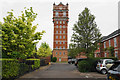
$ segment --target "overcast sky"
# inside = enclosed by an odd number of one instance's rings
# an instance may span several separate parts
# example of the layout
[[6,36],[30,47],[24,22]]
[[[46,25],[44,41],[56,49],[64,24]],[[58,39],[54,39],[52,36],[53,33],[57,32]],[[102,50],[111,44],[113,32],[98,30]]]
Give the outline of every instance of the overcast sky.
[[72,28],[74,24],[78,19],[78,14],[82,12],[85,8],[86,7],[88,7],[93,15],[96,17],[95,21],[96,21],[98,28],[99,26],[100,32],[101,32],[103,36],[105,36],[109,34],[118,29],[118,1],[120,0],[0,0],[0,21],[4,22],[3,21],[3,19],[1,19],[7,15],[7,11],[10,11],[12,8],[14,11],[14,15],[16,16],[21,15],[21,11],[23,11],[25,6],[26,7],[29,8],[29,7],[33,7],[34,12],[36,12],[38,14],[36,20],[35,19],[34,24],[39,24],[37,28],[36,32],[40,31],[45,30],[46,32],[43,36],[42,38],[37,45],[37,49],[40,46],[41,42],[47,42],[50,46],[52,50],[53,48],[53,24],[52,20],[53,14],[52,8],[53,10],[53,3],[58,4],[61,2],[64,4],[68,3],[69,5],[69,15],[68,32],[68,45],[70,42],[71,37],[72,33]]

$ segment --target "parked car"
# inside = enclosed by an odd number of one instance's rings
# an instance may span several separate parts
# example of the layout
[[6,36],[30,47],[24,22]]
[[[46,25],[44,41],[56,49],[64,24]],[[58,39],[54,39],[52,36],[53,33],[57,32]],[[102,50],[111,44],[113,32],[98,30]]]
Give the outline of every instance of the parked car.
[[74,64],[76,59],[68,59],[68,63],[70,64]]
[[114,62],[114,63],[110,68],[108,71],[107,78],[107,80],[120,80],[120,61],[118,61]]
[[75,62],[75,66],[78,66],[78,62],[83,61],[81,60],[86,60],[88,58],[78,58],[80,59],[76,59]]
[[113,61],[115,60],[109,59],[100,59],[97,64],[96,69],[98,71],[102,73],[102,74],[106,74],[107,73],[109,68],[113,65]]

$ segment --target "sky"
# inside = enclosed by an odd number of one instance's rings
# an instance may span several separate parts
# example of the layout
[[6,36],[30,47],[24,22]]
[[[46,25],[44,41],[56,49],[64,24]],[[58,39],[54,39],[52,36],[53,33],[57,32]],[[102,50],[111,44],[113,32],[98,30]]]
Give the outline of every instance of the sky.
[[96,18],[95,20],[99,29],[102,34],[102,36],[106,36],[113,32],[114,31],[118,29],[118,1],[120,1],[120,0],[0,0],[0,21],[3,22],[3,17],[7,16],[7,12],[12,10],[11,9],[15,10],[14,11],[14,14],[16,17],[21,15],[21,11],[23,11],[25,6],[27,8],[33,7],[33,11],[38,14],[36,19],[32,25],[39,24],[36,30],[36,32],[40,32],[45,29],[46,33],[44,33],[42,38],[37,45],[37,48],[39,48],[41,43],[44,42],[48,43],[51,49],[53,49],[53,31],[54,31],[52,19],[53,15],[53,3],[58,4],[61,2],[64,4],[69,4],[69,15],[68,32],[68,44],[71,43],[70,41],[72,34],[73,30],[72,32],[73,25],[78,21],[78,16],[85,8],[86,7],[90,10],[91,14],[93,14]]

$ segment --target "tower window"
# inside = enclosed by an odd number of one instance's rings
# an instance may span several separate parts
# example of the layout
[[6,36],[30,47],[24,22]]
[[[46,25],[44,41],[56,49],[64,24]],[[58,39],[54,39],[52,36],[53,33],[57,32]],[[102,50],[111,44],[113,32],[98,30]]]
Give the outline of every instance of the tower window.
[[65,44],[65,41],[63,41],[63,44]]
[[61,28],[62,28],[61,24],[60,27]]
[[57,49],[58,49],[57,45],[56,48]]
[[60,24],[62,24],[62,21],[60,21]]
[[58,21],[56,21],[56,24],[58,24]]
[[61,51],[59,54],[61,55]]
[[58,44],[58,41],[56,41],[56,44]]
[[58,49],[61,49],[61,45],[60,48]]
[[65,34],[65,31],[63,31],[63,34]]
[[63,31],[60,31],[60,35],[62,32]]
[[58,31],[56,31],[56,34],[58,34]]
[[61,40],[60,43],[61,45]]
[[63,36],[60,36],[60,40],[62,37]]
[[66,12],[63,12],[63,16],[65,17],[66,16]]
[[63,36],[63,39],[65,39],[65,36]]
[[59,14],[57,11],[55,15],[58,16]]
[[63,52],[63,55],[65,55],[65,52]]
[[58,25],[55,27],[58,28]]
[[65,28],[65,26],[62,27]]
[[56,36],[56,39],[58,39],[58,36]]

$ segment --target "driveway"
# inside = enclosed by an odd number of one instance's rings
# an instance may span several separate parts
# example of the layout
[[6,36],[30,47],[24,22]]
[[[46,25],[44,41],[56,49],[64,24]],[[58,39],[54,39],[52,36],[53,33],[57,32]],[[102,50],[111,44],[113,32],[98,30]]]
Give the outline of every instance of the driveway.
[[31,72],[27,74],[26,74],[23,76],[19,78],[93,78],[97,80],[100,79],[104,80],[106,77],[106,75],[102,75],[102,74],[96,72],[84,73],[79,72],[76,67],[72,64],[62,63],[54,63],[50,65],[39,69],[33,72]]

